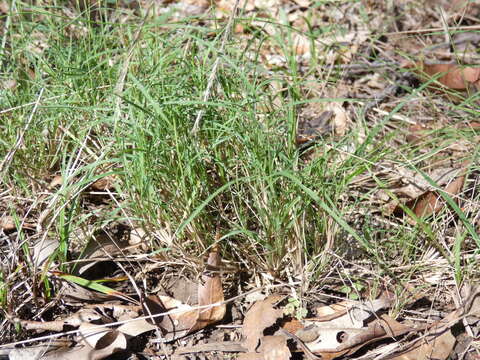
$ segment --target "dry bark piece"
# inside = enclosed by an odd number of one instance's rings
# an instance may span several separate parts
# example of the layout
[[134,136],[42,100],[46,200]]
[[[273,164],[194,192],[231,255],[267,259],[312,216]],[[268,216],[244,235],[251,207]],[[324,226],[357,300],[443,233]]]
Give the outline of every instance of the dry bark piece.
[[268,327],[274,324],[277,320],[283,316],[283,309],[274,309],[274,305],[285,297],[282,295],[271,295],[265,299],[254,304],[248,311],[245,316],[242,330],[244,338],[245,338],[244,345],[249,352],[254,352],[260,339],[263,335],[263,331]]

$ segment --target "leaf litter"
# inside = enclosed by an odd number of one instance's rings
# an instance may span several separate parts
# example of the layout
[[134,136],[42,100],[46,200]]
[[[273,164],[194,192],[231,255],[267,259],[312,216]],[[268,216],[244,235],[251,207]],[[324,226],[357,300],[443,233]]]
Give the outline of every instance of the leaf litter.
[[[277,294],[269,281],[263,281],[261,289],[267,297],[254,303],[244,316],[233,316],[233,310],[242,313],[242,295],[225,299],[225,281],[219,249],[212,249],[198,280],[183,283],[188,290],[196,284],[196,303],[165,295],[156,290],[148,294],[129,293],[96,284],[93,280],[46,269],[59,246],[56,240],[48,239],[32,247],[33,265],[56,278],[57,290],[67,301],[63,311],[78,310],[69,316],[59,316],[52,320],[10,319],[35,338],[38,334],[57,333],[67,340],[67,345],[36,347],[8,348],[9,358],[70,359],[102,359],[128,350],[132,338],[143,337],[151,341],[148,348],[155,349],[155,344],[175,344],[165,352],[166,356],[209,353],[209,358],[230,352],[239,353],[239,359],[289,359],[293,356],[309,359],[361,358],[366,359],[447,359],[453,353],[454,358],[474,359],[476,355],[467,356],[480,331],[479,287],[464,285],[459,297],[452,296],[440,306],[447,307],[456,300],[455,309],[433,320],[426,309],[416,321],[396,313],[395,303],[399,298],[365,297],[358,301],[349,300],[335,301],[321,307],[308,307],[310,314],[316,311],[316,316],[293,321],[285,312],[289,286],[283,286],[283,291]],[[436,6],[414,7],[412,0],[394,3],[365,1],[365,6],[373,15],[369,26],[361,25],[358,3],[316,5],[310,28],[320,28],[335,22],[342,23],[349,31],[313,39],[304,18],[312,2],[300,0],[293,5],[283,1],[248,0],[243,6],[244,15],[258,16],[255,24],[274,37],[279,29],[264,23],[266,18],[291,25],[300,30],[294,37],[293,52],[304,71],[308,69],[312,58],[316,59],[319,73],[339,72],[344,83],[340,90],[338,84],[317,89],[305,87],[305,98],[310,101],[324,96],[333,100],[320,104],[313,102],[298,107],[298,123],[295,141],[300,148],[307,143],[313,153],[323,150],[317,145],[329,138],[332,151],[354,152],[364,144],[362,124],[353,122],[361,112],[368,123],[379,122],[378,114],[392,111],[403,86],[411,86],[417,81],[432,89],[432,94],[407,104],[388,125],[406,133],[404,142],[416,145],[420,152],[428,153],[437,130],[468,128],[469,124],[461,125],[430,114],[427,104],[434,95],[434,105],[446,110],[444,99],[435,96],[436,92],[447,89],[449,98],[461,99],[479,91],[479,67],[468,60],[475,59],[475,48],[464,46],[463,64],[450,53],[429,50],[442,44],[442,35],[409,36],[446,28],[437,12],[441,6],[451,21],[478,17],[478,4],[466,1],[440,2]],[[376,164],[354,181],[351,190],[361,193],[371,184],[374,189],[381,181],[383,189],[372,197],[376,202],[372,208],[390,205],[390,215],[403,216],[405,207],[420,219],[441,213],[449,207],[441,193],[451,196],[459,207],[467,208],[467,186],[474,172],[464,160],[474,149],[471,143],[453,148],[436,144],[439,149],[424,166],[402,167],[394,161]],[[110,272],[116,272],[101,257],[113,260],[118,256],[139,256],[127,246],[145,245],[150,235],[142,228],[129,225],[130,239],[100,240],[94,239],[83,253],[85,262],[77,268],[79,276],[90,268],[105,268]],[[35,231],[35,220],[31,218],[20,221],[27,212],[19,207],[15,209],[21,216],[11,217],[12,209],[1,207],[0,225],[3,239],[16,235],[18,223],[26,231]],[[280,53],[278,44],[266,42],[259,54],[267,70],[286,68],[288,59]],[[178,18],[207,11],[208,1],[168,1]],[[101,193],[102,201],[107,200],[116,185],[121,186],[116,176],[100,176],[87,190]],[[49,48],[42,34],[36,33],[27,50],[40,55]],[[216,1],[215,11],[218,18],[228,17],[233,8],[232,2]],[[359,134],[353,148],[339,149],[337,143],[353,132]],[[453,330],[459,326],[466,338],[464,349],[456,353],[455,344],[460,337]],[[371,41],[375,33],[374,28],[387,32],[387,40]],[[237,26],[235,36],[248,40],[247,27]],[[455,36],[454,45],[479,43],[475,38],[461,39]],[[55,176],[49,186],[52,191],[63,184],[63,178]],[[382,53],[382,62],[371,62],[366,54]],[[165,231],[165,244],[174,247],[174,239],[169,231]],[[414,60],[399,59],[396,48],[411,56]],[[398,65],[398,73],[389,74],[388,66]],[[446,58],[456,61],[448,64],[437,62]],[[399,139],[392,139],[392,148],[397,148]],[[314,158],[305,156],[305,167]],[[381,141],[385,133],[379,132],[376,140]],[[393,22],[393,13],[403,14]],[[215,333],[221,341],[210,341]],[[113,278],[103,278],[113,286]],[[224,328],[211,326],[223,322]],[[398,82],[402,86],[392,85],[388,81]],[[423,56],[439,58],[424,60]],[[476,205],[470,212],[479,211]],[[358,100],[346,102],[343,98]],[[185,341],[194,342],[187,347]]]

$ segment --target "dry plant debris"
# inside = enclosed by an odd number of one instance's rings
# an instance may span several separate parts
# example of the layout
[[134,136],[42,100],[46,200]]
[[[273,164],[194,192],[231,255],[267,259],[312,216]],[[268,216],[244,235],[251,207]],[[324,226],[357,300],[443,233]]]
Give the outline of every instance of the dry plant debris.
[[[476,269],[463,276],[463,267],[473,269],[478,265],[478,230],[480,226],[478,151],[480,123],[466,116],[478,112],[480,72],[478,51],[480,4],[474,1],[368,1],[248,0],[239,2],[239,14],[235,14],[235,1],[169,0],[156,5],[144,0],[119,4],[119,11],[102,11],[97,3],[82,9],[93,24],[107,16],[112,23],[128,23],[135,14],[143,14],[145,23],[168,14],[173,23],[192,16],[191,24],[205,30],[206,37],[216,37],[219,24],[229,24],[218,52],[207,55],[215,59],[204,100],[217,96],[220,104],[225,97],[216,81],[230,34],[249,59],[259,59],[257,76],[273,89],[270,102],[258,100],[256,118],[266,132],[280,132],[299,155],[295,168],[308,169],[317,161],[328,163],[322,187],[339,182],[328,170],[341,168],[348,173],[352,157],[364,160],[362,171],[353,171],[338,197],[346,226],[339,226],[335,213],[322,213],[316,199],[305,206],[323,220],[311,226],[289,209],[282,222],[293,222],[303,235],[326,219],[325,234],[315,239],[319,243],[326,239],[329,245],[306,264],[308,249],[300,241],[283,243],[282,258],[260,269],[269,253],[257,243],[248,244],[246,252],[216,236],[214,246],[207,245],[189,221],[190,213],[179,208],[182,226],[192,238],[179,246],[176,230],[163,218],[164,229],[153,228],[147,221],[141,223],[125,209],[123,195],[114,193],[126,184],[119,165],[103,160],[93,151],[100,134],[88,133],[69,161],[68,171],[60,175],[56,165],[31,182],[33,200],[16,195],[17,191],[0,184],[1,284],[8,284],[1,326],[10,329],[0,352],[11,359],[106,359],[114,355],[123,358],[147,354],[156,359],[221,359],[231,355],[241,360],[334,359],[479,359],[480,291]],[[437,231],[438,245],[407,265],[395,245],[384,249],[375,245],[369,255],[392,251],[392,264],[357,263],[355,249],[348,236],[368,217],[392,227],[402,224],[414,234],[418,227]],[[33,59],[46,58],[52,49],[46,35],[35,29],[17,60],[22,79],[0,79],[1,94],[11,94],[48,73],[33,66]],[[82,214],[93,222],[67,234],[78,241],[69,243],[52,235],[71,231],[63,222],[55,234],[56,221],[80,197],[84,198]],[[14,159],[26,144],[24,137],[44,95],[42,88],[25,125],[0,166],[2,175],[12,171]],[[57,14],[72,20],[65,30],[73,41],[81,39],[91,30],[75,20],[78,9],[66,7]],[[284,107],[289,91],[297,96],[286,105],[294,123],[274,128],[268,120],[268,113]],[[354,255],[326,265],[322,262],[340,238]],[[296,318],[287,304],[290,293],[301,293],[309,315]],[[217,208],[220,228],[239,215],[236,202]],[[6,33],[17,16],[12,5],[0,0],[1,21]],[[199,108],[191,141],[201,133],[208,116]],[[320,292],[308,277],[318,271],[326,273]],[[222,169],[213,164],[206,149],[204,161],[210,165],[207,175],[215,178]],[[263,297],[246,309],[247,289],[253,289]],[[100,161],[89,177],[77,169],[94,159]],[[58,127],[49,141],[73,136],[68,128]],[[152,255],[151,240],[157,240],[171,252]],[[384,159],[376,157],[375,150],[384,146],[392,151]],[[261,203],[268,201],[266,192],[255,188]],[[115,221],[103,221],[102,213],[115,213]],[[16,108],[0,110],[2,121]],[[21,256],[9,251],[12,246],[25,249]],[[396,295],[376,296],[383,287]],[[9,36],[3,35],[2,49],[9,48]],[[146,47],[138,29],[139,52]],[[142,350],[134,349],[134,341],[144,341]],[[441,136],[450,132],[456,133],[455,141]],[[359,283],[366,284],[370,292],[357,290]],[[119,63],[119,55],[112,53],[111,64]],[[63,273],[64,262],[70,264],[71,273]],[[261,233],[257,225],[250,225],[252,234]],[[204,264],[195,254],[208,253]],[[188,40],[184,52],[195,51]],[[21,329],[23,337],[16,339],[15,329]],[[406,284],[401,275],[407,274],[412,284]],[[274,231],[265,238],[283,237]],[[407,160],[407,152],[413,153],[414,162]],[[124,91],[123,80],[114,85]],[[466,141],[463,132],[475,134]],[[423,246],[421,239],[410,247]],[[468,217],[470,228],[461,222]],[[358,300],[350,298],[355,289]],[[438,246],[445,258],[439,259]],[[69,254],[79,254],[73,261]]]

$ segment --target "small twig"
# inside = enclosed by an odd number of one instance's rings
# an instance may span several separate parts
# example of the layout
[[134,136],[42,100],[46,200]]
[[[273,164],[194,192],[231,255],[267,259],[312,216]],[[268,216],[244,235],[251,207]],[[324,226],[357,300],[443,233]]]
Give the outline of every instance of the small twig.
[[39,93],[33,109],[24,127],[20,132],[17,137],[16,143],[8,153],[0,165],[0,178],[2,178],[7,170],[17,150],[19,149],[23,142],[25,134],[29,127],[32,121],[37,109],[44,90],[44,88],[42,88]]
[[[203,102],[206,102],[210,96],[211,89],[214,81],[216,77],[217,70],[219,65],[221,53],[222,55],[232,27],[233,22],[238,6],[240,0],[236,0],[224,32],[221,45],[219,50],[218,55],[215,61],[210,75],[208,80],[207,85],[203,98]],[[192,134],[196,135],[199,129],[201,120],[204,113],[204,109],[200,109],[197,114],[194,125],[192,129]]]

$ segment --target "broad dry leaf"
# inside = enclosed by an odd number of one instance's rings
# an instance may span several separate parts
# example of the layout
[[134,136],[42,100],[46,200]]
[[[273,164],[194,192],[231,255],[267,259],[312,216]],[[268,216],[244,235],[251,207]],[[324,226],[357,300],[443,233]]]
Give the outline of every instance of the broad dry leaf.
[[428,360],[432,359],[439,360],[446,360],[450,355],[456,342],[456,338],[452,334],[450,330],[449,330],[442,333],[441,335],[433,337],[428,337],[424,340],[415,343],[413,347],[403,354],[391,358],[391,360]]
[[271,295],[265,299],[254,304],[248,311],[245,316],[242,330],[244,338],[245,338],[244,345],[249,352],[254,352],[260,339],[263,335],[263,331],[268,327],[274,324],[277,320],[283,316],[283,309],[274,309],[274,304],[275,304],[285,297],[282,295]]
[[289,360],[291,357],[291,353],[287,345],[287,338],[284,336],[280,336],[264,336],[260,339],[261,343],[259,347],[257,352],[249,352],[238,356],[238,360]]
[[12,231],[16,229],[16,227],[14,219],[12,216],[4,216],[0,218],[0,230],[7,231]]
[[[202,276],[202,282],[204,283],[199,285],[198,292],[198,306],[206,306],[212,304],[224,302],[224,297],[221,279],[219,269],[221,262],[220,256],[218,250],[216,249],[209,253],[209,256],[207,262],[207,269]],[[222,320],[225,315],[226,309],[226,304],[221,304],[205,309],[200,309],[199,316],[195,325],[191,331],[201,329],[215,322]]]
[[157,329],[157,326],[150,323],[145,319],[134,319],[136,320],[128,321],[117,328],[117,332],[118,331],[124,334],[134,337],[138,336],[146,332],[151,331]]
[[[445,205],[445,201],[440,194],[436,191],[429,191],[421,196],[418,200],[416,200],[412,209],[417,217],[425,217],[437,213],[442,210]],[[465,175],[462,175],[457,178],[445,186],[444,191],[450,196],[454,196],[461,192],[465,181]],[[411,207],[411,204],[407,204],[407,206]]]
[[113,190],[115,184],[116,178],[116,176],[112,175],[107,175],[97,180],[90,185],[90,189],[96,191],[102,192],[106,191]]
[[[154,315],[153,322],[162,329],[164,336],[162,340],[165,342],[171,341],[182,337],[188,334],[197,322],[199,311],[191,306],[183,303],[177,300],[167,296],[154,296],[154,295],[146,298],[142,305],[144,309],[144,316]],[[161,314],[169,311],[173,311],[173,313],[160,316],[157,315]]]
[[282,323],[282,328],[288,332],[292,334],[294,334],[301,329],[305,328],[301,321],[298,320],[294,318],[290,320],[289,320],[283,324]]
[[468,89],[473,85],[478,88],[480,85],[480,67],[465,67],[455,64],[422,64],[421,68],[424,73],[432,77],[442,74],[437,80],[439,82],[450,89],[459,90],[464,90]]
[[81,343],[87,346],[82,350],[88,353],[89,359],[103,359],[117,352],[126,350],[127,346],[127,341],[125,335],[116,330],[113,330],[105,326],[88,323],[84,323],[80,325],[79,332],[80,343]]
[[346,314],[344,311],[346,303],[341,304],[335,308],[329,307],[320,308],[323,319],[331,318],[330,319],[321,321],[308,319],[304,321],[305,328],[296,332],[296,336],[300,338],[313,353],[325,356],[325,353],[336,354],[332,358],[340,356],[350,350],[354,347],[363,346],[365,342],[381,337],[390,332],[384,329],[384,324],[379,319],[366,326],[365,321],[373,316],[379,310],[387,307],[391,305],[392,299],[385,297],[373,301],[350,305]]
[[412,333],[417,331],[417,330],[397,322],[386,315],[382,315],[380,318],[373,321],[366,327],[362,329],[345,329],[342,333],[337,335],[342,342],[335,350],[321,349],[321,345],[305,344],[314,354],[321,355],[323,360],[331,360],[346,355],[351,355],[358,351],[361,348],[371,343],[379,341],[384,339],[402,335],[406,333]]
[[322,306],[315,309],[316,314],[315,321],[329,321],[337,318],[346,314],[351,303],[351,302],[347,301],[343,301],[335,304]]
[[263,360],[287,360],[291,358],[291,353],[287,345],[287,340],[285,336],[280,336],[265,336],[260,339],[261,343],[258,349],[258,352],[263,354]]
[[[222,285],[219,273],[220,257],[218,251],[214,250],[209,255],[207,263],[208,267],[202,278],[203,282],[198,289],[198,306],[206,306],[220,303],[219,305],[198,309],[183,303],[176,299],[166,296],[150,296],[146,298],[142,305],[144,309],[144,315],[156,315],[153,319],[154,323],[160,327],[164,333],[163,341],[168,342],[184,336],[192,332],[203,328],[220,320],[224,317],[226,310],[226,305],[222,303],[224,299]],[[173,311],[171,314],[156,316],[169,311]]]
[[36,243],[33,248],[33,260],[34,266],[39,267],[56,251],[59,245],[59,240],[56,238],[46,238],[48,239],[41,240]]
[[264,360],[264,358],[263,354],[259,353],[256,353],[250,352],[248,353],[241,354],[236,358],[239,360]]

